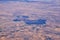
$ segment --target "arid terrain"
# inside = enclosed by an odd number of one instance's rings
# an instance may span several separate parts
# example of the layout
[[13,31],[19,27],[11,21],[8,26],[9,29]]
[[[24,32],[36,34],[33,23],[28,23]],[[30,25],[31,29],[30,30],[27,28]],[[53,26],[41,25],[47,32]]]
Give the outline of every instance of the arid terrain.
[[[60,0],[54,0],[57,1],[53,3],[52,1],[52,3],[40,2],[25,2],[15,1],[1,2],[0,0],[0,40],[60,40]],[[46,24],[36,25],[35,24],[29,25],[24,22],[25,19],[34,20],[39,19],[46,19],[46,21],[47,19]],[[25,18],[20,17],[19,19],[22,20],[17,22],[12,20],[15,19],[16,17],[17,16],[22,16],[23,15],[30,17],[28,18],[23,19]]]

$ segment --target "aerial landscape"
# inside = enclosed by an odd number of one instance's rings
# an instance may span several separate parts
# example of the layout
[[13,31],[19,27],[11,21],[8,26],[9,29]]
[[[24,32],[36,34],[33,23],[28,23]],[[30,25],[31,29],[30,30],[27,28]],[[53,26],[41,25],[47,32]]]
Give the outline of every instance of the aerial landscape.
[[47,1],[43,0],[0,0],[0,40],[60,40],[60,0],[48,0],[50,1],[46,0]]

